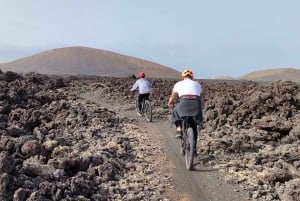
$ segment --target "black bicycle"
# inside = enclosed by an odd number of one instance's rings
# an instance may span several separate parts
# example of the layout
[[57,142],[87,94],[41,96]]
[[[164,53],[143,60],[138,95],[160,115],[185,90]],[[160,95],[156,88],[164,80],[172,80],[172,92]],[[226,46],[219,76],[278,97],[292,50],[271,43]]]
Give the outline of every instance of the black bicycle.
[[191,170],[193,167],[193,160],[195,152],[195,140],[194,135],[196,135],[196,133],[194,133],[193,125],[194,119],[193,121],[193,117],[189,116],[184,116],[186,117],[182,117],[182,133],[181,144],[181,152],[185,157],[186,168],[187,170]]
[[147,120],[145,121],[151,122],[152,120],[152,107],[149,99],[143,98],[141,104],[141,111],[139,110],[138,105],[138,97],[137,95],[135,102],[135,106],[137,113],[139,113]]

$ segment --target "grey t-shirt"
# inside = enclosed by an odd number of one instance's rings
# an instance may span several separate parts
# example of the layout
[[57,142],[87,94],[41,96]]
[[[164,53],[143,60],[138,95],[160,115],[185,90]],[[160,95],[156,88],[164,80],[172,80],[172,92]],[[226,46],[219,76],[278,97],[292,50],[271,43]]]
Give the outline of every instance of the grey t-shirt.
[[139,90],[139,94],[143,94],[150,93],[151,89],[151,87],[150,83],[147,79],[143,78],[139,79],[134,83],[134,84],[130,90],[130,91]]

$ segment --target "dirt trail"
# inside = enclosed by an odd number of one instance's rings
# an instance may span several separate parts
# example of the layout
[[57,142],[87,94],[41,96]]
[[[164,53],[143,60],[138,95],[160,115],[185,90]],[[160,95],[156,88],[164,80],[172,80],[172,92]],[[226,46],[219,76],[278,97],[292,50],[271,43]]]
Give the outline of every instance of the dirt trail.
[[209,159],[209,157],[205,155],[198,155],[194,162],[194,171],[186,171],[185,166],[184,159],[180,152],[180,145],[178,140],[173,137],[174,127],[172,129],[169,122],[155,119],[150,123],[145,121],[143,117],[139,117],[135,112],[134,105],[117,105],[110,102],[110,103],[104,100],[100,100],[91,94],[83,96],[95,102],[96,102],[102,106],[114,111],[120,116],[138,120],[140,126],[146,129],[150,137],[155,141],[159,140],[161,142],[156,144],[160,150],[163,150],[163,153],[152,160],[160,160],[161,164],[157,171],[163,175],[168,175],[172,177],[174,189],[170,189],[168,193],[171,200],[188,201],[242,201],[246,200],[246,194],[239,190],[238,187],[234,187],[221,182],[222,175],[215,169],[203,166],[202,162]]
[[173,137],[174,128],[170,128],[169,122],[163,121],[154,121],[154,122],[150,124],[146,124],[147,129],[149,130],[150,134],[154,136],[157,135],[162,139],[164,144],[167,156],[171,161],[173,166],[172,170],[173,172],[175,189],[179,192],[184,194],[188,194],[190,199],[195,201],[199,200],[204,201],[241,201],[246,200],[246,195],[245,197],[241,191],[240,193],[238,188],[224,184],[218,178],[222,177],[218,170],[203,166],[202,163],[203,160],[209,160],[208,156],[204,155],[199,155],[195,158],[194,163],[194,171],[186,171],[184,159],[180,152],[180,145],[178,140]]

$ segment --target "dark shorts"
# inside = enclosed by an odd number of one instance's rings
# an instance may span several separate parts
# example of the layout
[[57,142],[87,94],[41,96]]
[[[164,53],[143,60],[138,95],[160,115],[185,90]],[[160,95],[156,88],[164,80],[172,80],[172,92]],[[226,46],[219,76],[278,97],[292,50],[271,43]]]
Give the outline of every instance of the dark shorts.
[[147,94],[139,94],[138,99],[139,102],[143,101],[142,100],[142,99],[146,98],[144,99],[149,100],[150,93],[145,93]]

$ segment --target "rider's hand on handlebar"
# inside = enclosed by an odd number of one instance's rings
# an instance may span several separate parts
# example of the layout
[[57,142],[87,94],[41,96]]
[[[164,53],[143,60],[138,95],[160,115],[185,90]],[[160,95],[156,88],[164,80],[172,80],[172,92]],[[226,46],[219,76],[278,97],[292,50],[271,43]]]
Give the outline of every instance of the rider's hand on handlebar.
[[175,108],[174,107],[174,104],[172,103],[168,103],[168,107],[171,109]]

